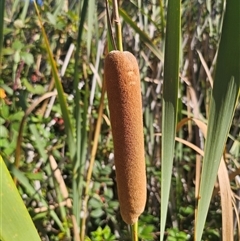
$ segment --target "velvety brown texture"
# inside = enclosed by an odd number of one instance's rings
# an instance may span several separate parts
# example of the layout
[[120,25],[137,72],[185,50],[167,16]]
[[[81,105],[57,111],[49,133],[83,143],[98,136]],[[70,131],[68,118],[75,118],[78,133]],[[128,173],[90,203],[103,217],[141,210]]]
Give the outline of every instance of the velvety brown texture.
[[136,58],[129,52],[112,51],[106,56],[104,70],[109,106],[114,146],[114,157],[116,169],[116,173],[118,193],[121,214],[124,221],[128,224],[132,224],[136,222],[139,216],[144,210],[146,199],[146,175],[145,170],[144,145],[142,111],[141,91],[140,84],[140,78],[138,66]]

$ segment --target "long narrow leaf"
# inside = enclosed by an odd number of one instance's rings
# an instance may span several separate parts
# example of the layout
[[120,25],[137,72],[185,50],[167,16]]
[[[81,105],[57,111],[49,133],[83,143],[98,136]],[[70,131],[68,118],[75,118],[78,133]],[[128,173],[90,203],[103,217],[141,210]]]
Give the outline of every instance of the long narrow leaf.
[[164,61],[164,76],[163,93],[163,97],[162,140],[162,152],[161,175],[161,219],[160,240],[162,241],[164,236],[164,232],[166,221],[171,180],[173,161],[174,154],[175,136],[176,130],[177,108],[177,103],[179,71],[179,54],[180,32],[180,7],[181,5],[180,0],[169,0],[168,3],[167,26],[166,33],[165,58]]
[[0,240],[9,241],[24,241],[28,240],[35,241],[39,241],[41,240],[34,225],[28,212],[22,200],[14,183],[4,162],[1,156],[0,157],[0,204],[1,202],[0,209]]
[[[84,113],[81,114],[80,103],[79,79],[79,56],[84,26],[84,24],[87,12],[88,4],[88,0],[84,0],[83,5],[81,0],[79,3],[79,9],[82,6],[81,11],[79,11],[79,20],[78,33],[76,49],[75,55],[74,76],[74,89],[76,92],[74,98],[74,102],[75,106],[74,111],[74,115],[76,123],[76,147],[77,145],[75,160],[74,158],[73,177],[73,213],[75,216],[78,227],[80,224],[80,214],[79,216],[81,205],[81,196],[82,192],[81,188],[83,177],[82,170],[83,172],[83,154],[85,153],[86,133],[86,120],[82,120],[82,116],[84,119]],[[86,90],[86,83],[85,88]],[[85,107],[85,100],[84,105]],[[86,98],[86,92],[85,95]]]
[[212,96],[210,106],[210,111],[208,125],[207,137],[205,145],[205,155],[203,161],[203,166],[200,187],[199,200],[196,219],[195,240],[200,241],[204,227],[215,181],[216,181],[217,173],[224,147],[230,127],[235,109],[240,83],[240,5],[240,1],[228,0],[226,3],[226,10],[223,23],[222,36],[220,42],[217,64]]
[[73,158],[75,154],[75,147],[73,135],[72,125],[71,125],[69,113],[63,89],[55,62],[46,33],[42,23],[42,20],[35,1],[34,0],[34,5],[36,10],[39,21],[43,36],[47,52],[51,66],[52,70],[52,72],[55,82],[55,84],[58,94],[59,101],[65,125],[68,146],[71,159],[73,159]]
[[24,23],[26,17],[29,5],[29,2],[31,1],[25,1],[24,4],[24,6],[21,13],[20,18]]
[[146,33],[140,29],[137,25],[129,16],[123,9],[119,8],[119,12],[120,14],[123,18],[125,22],[129,24],[140,36],[140,37],[148,48],[152,51],[152,53],[162,61],[163,61],[163,55],[161,51],[157,48]]
[[94,14],[95,8],[95,0],[89,0],[89,4],[88,19],[88,23],[87,40],[87,54],[88,58],[90,57],[91,47],[91,41],[93,34],[93,29],[95,13]]
[[80,21],[79,22],[78,33],[76,50],[75,54],[74,79],[74,89],[76,93],[74,97],[74,101],[75,105],[74,114],[76,122],[76,132],[77,146],[78,146],[76,154],[76,159],[74,168],[75,172],[80,165],[81,147],[80,149],[81,143],[81,133],[81,117],[80,108],[79,101],[80,103],[79,83],[79,75],[78,77],[79,71],[79,56],[81,43],[83,30],[83,27],[87,11],[88,4],[88,0],[85,0],[83,4],[82,11],[80,11],[79,16]]

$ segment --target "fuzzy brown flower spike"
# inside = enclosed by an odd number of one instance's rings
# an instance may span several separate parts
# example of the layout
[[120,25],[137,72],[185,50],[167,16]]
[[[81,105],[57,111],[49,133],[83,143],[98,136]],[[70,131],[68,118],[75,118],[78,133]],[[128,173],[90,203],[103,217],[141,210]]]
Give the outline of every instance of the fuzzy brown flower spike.
[[142,111],[142,107],[139,70],[136,58],[129,52],[112,51],[107,56],[105,60],[105,65],[104,69],[107,93],[108,99],[114,146],[114,156],[116,171],[117,184],[121,215],[124,221],[128,224],[132,225],[137,221],[139,216],[144,210],[146,199],[146,175],[145,170],[144,145]]

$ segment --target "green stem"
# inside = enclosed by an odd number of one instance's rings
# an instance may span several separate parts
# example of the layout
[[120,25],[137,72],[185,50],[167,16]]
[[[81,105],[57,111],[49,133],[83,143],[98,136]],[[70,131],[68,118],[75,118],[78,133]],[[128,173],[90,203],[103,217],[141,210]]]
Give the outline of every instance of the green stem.
[[122,42],[121,24],[120,22],[118,9],[118,5],[117,0],[114,0],[113,3],[114,15],[114,19],[116,31],[117,47],[117,48],[119,51],[123,51]]
[[137,221],[132,225],[131,226],[131,231],[132,241],[138,241],[138,221]]

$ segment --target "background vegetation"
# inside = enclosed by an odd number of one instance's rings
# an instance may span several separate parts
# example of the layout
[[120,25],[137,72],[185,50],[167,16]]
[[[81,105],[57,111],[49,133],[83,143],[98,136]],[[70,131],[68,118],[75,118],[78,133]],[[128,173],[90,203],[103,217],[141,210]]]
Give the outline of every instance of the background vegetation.
[[[48,57],[48,44],[41,31],[41,23],[31,2],[18,0],[6,0],[5,4],[1,76],[0,81],[0,153],[17,184],[18,190],[42,239],[49,240],[76,240],[77,226],[81,227],[81,236],[88,240],[130,240],[129,230],[120,217],[116,186],[113,158],[113,147],[106,96],[104,96],[103,79],[104,57],[107,53],[107,35],[106,10],[104,1],[69,1],[59,0],[37,1],[50,49],[56,62],[56,68],[61,79],[62,87],[57,82],[54,73],[54,64]],[[165,34],[167,7],[166,1],[139,1],[120,1],[120,15],[122,22],[123,49],[132,52],[138,60],[141,77],[148,192],[146,208],[139,221],[139,236],[141,240],[160,240],[160,202],[161,151],[162,113],[163,55],[166,38]],[[225,0],[205,1],[186,0],[182,2],[181,20],[180,67],[180,81],[179,85],[177,123],[186,117],[195,117],[207,122],[209,115],[209,103],[211,92],[211,76],[215,74],[216,56],[220,40]],[[190,147],[180,142],[176,142],[166,225],[165,240],[193,240],[196,197],[195,192],[200,168],[201,156]],[[235,212],[233,226],[235,240],[239,240],[239,225],[240,123],[240,107],[238,102],[235,110],[228,140],[225,147],[224,157],[235,206]],[[222,240],[222,217],[221,198],[217,181],[213,192],[202,240]],[[203,134],[196,125],[189,121],[177,132],[177,136],[203,149],[204,144]],[[62,112],[66,103],[68,111]],[[58,95],[54,90],[54,80]],[[59,95],[62,88],[64,93]]]

